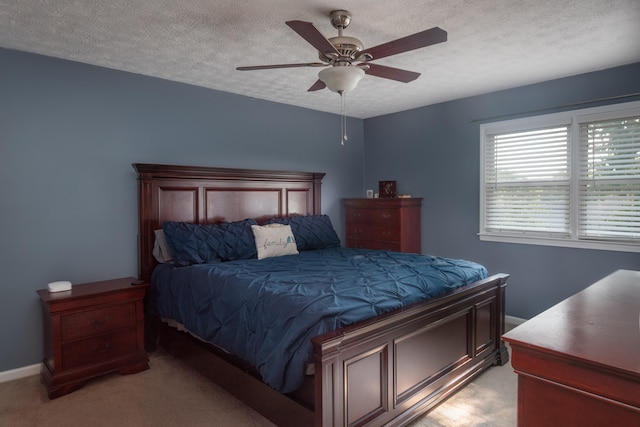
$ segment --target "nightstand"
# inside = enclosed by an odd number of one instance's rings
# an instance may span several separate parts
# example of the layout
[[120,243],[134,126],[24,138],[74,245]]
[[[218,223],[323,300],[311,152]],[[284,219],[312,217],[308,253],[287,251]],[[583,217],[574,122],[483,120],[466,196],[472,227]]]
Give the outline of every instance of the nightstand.
[[45,289],[37,291],[42,301],[44,316],[45,357],[42,364],[41,377],[51,399],[61,396],[82,387],[88,379],[109,373],[131,374],[149,369],[148,358],[144,348],[144,298],[148,284],[133,284],[137,279],[129,277],[119,279],[74,285],[71,290],[52,293]]

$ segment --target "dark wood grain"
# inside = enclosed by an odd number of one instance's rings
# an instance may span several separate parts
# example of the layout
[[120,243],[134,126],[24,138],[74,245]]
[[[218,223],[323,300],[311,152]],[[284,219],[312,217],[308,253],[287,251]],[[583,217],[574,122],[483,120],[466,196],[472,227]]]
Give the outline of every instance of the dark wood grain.
[[363,248],[381,250],[389,250],[413,253],[421,253],[421,210],[422,198],[385,198],[363,199],[344,199],[346,226],[346,247]]
[[178,221],[209,224],[226,221],[237,221],[250,218],[260,221],[279,216],[321,214],[320,185],[325,173],[315,173],[221,168],[150,164],[133,164],[138,176],[139,210],[139,278],[145,281],[149,280],[153,269],[157,263],[152,254],[155,236],[154,231],[161,228],[163,221]]
[[364,50],[364,52],[370,54],[374,60],[420,48],[447,41],[447,32],[438,27],[435,27],[430,29],[381,44]]
[[292,20],[285,23],[291,28],[321,53],[325,54],[332,53],[339,55],[339,52],[331,42],[323,35],[319,31],[312,23],[298,20]]
[[367,63],[369,68],[365,70],[366,74],[389,79],[405,83],[408,83],[416,79],[420,76],[420,73],[410,71],[382,65],[371,63]]
[[137,280],[130,277],[119,279],[74,285],[71,290],[52,293],[45,289],[37,291],[41,299],[44,313],[45,354],[42,370],[42,381],[47,389],[49,398],[56,398],[79,388],[89,379],[112,372],[127,374],[135,373],[149,368],[147,355],[144,348],[144,300],[147,284],[132,284]]
[[511,344],[513,351],[512,364],[519,376],[518,421],[519,426],[543,425],[640,425],[640,271],[619,270],[507,333],[503,338]]

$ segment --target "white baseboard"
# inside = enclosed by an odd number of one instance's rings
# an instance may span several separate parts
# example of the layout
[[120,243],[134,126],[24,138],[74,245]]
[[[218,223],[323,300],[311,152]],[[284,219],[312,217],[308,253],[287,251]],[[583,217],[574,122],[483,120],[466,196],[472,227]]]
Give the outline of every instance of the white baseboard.
[[505,316],[505,323],[506,323],[517,326],[527,321],[527,319],[506,315]]
[[35,364],[31,365],[6,371],[0,372],[0,383],[6,382],[30,376],[39,374],[40,372],[41,364]]

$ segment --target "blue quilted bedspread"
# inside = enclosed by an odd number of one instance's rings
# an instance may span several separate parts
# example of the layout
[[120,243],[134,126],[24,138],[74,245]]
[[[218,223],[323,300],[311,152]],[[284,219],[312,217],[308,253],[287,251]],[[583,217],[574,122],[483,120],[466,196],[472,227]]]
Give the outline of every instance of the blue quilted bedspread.
[[303,383],[306,363],[312,361],[311,337],[441,294],[458,287],[487,277],[487,270],[481,265],[468,261],[394,252],[339,248],[331,248],[260,260],[252,259],[180,267],[164,264],[154,270],[149,298],[149,309],[152,313],[178,321],[198,336],[244,359],[259,370],[264,382],[283,393],[293,391]]

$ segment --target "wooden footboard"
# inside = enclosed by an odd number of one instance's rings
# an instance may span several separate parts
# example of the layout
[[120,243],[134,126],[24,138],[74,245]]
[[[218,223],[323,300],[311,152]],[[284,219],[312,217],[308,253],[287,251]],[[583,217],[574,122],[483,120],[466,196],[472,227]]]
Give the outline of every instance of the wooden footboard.
[[508,361],[508,353],[500,338],[504,330],[504,297],[507,275],[500,274],[491,277],[470,288],[465,288],[424,304],[420,304],[314,338],[315,376],[315,412],[316,426],[404,425],[432,408],[469,382],[474,377],[488,367],[497,364],[502,365]]

